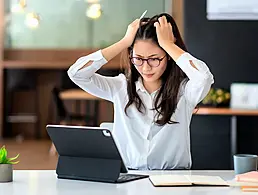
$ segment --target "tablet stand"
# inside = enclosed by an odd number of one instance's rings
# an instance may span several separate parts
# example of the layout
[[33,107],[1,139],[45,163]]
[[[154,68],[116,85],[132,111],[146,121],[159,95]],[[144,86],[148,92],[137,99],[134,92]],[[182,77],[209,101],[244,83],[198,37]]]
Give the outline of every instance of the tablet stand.
[[112,182],[116,182],[119,177],[121,169],[121,164],[123,163],[119,160],[110,159],[90,158],[81,157],[63,156],[59,156],[56,172],[58,176],[58,178],[67,179],[87,180],[91,181]]

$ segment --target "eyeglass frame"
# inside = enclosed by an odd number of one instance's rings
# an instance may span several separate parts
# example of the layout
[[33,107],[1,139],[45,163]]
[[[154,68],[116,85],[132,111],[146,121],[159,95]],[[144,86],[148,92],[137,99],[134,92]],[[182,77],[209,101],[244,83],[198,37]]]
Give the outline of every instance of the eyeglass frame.
[[[143,65],[145,60],[149,66],[154,67],[158,67],[163,59],[168,55],[163,56],[165,57],[159,58],[149,58],[145,59],[140,57],[130,57],[129,58],[132,64],[134,64],[135,66],[139,66],[138,67]],[[156,66],[155,66],[149,65],[151,64],[147,61],[151,59],[157,59],[159,62],[160,63]],[[134,58],[140,58],[142,60],[142,64],[141,65],[137,65],[132,62],[132,59]]]

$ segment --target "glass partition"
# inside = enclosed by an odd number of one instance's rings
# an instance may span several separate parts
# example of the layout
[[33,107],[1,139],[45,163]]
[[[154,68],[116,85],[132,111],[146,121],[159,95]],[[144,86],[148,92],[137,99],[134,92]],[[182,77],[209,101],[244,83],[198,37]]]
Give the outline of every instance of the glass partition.
[[172,8],[171,4],[172,0],[19,0],[5,0],[6,24],[5,47],[9,48],[30,49],[28,48],[39,49],[70,49],[93,48],[105,47],[113,43],[123,37],[128,24],[143,13],[147,9],[148,11],[146,16],[151,16],[158,13],[165,12],[171,13]]

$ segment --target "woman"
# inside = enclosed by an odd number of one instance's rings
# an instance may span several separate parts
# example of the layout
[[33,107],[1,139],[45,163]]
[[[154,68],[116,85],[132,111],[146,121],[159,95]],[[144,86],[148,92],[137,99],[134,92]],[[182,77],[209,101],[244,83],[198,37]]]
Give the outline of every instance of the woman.
[[[175,22],[171,16],[167,14],[161,14],[151,18],[137,19],[129,25],[126,33],[123,39],[116,43],[104,49],[80,58],[69,68],[68,72],[69,78],[84,90],[96,96],[113,102],[114,106],[114,124],[113,133],[126,165],[130,169],[137,169],[141,170],[152,169],[191,169],[190,138],[189,128],[192,114],[196,106],[207,94],[213,82],[213,77],[205,63],[194,57],[187,52]],[[107,77],[94,73],[98,70],[110,60],[119,54],[127,48],[127,57],[128,61],[126,74],[121,74],[115,77]]]

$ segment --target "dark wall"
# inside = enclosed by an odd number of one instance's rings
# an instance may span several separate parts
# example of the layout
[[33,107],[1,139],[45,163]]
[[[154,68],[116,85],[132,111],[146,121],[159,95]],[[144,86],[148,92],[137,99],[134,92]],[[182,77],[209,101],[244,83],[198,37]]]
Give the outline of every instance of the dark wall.
[[[213,74],[215,79],[214,87],[220,87],[230,89],[231,82],[258,82],[258,21],[253,21],[207,20],[206,15],[206,0],[184,0],[184,31],[185,43],[190,53],[206,62]],[[191,128],[192,138],[192,147],[193,169],[230,169],[230,117],[212,116],[194,116],[192,122]],[[258,154],[258,116],[256,117],[238,117],[238,153],[249,153]]]

